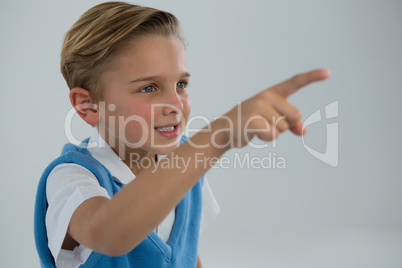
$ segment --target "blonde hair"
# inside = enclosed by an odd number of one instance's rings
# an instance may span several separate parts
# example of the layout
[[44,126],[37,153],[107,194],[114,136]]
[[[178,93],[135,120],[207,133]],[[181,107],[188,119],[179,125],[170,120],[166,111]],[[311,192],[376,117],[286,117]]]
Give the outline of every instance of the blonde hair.
[[118,51],[123,45],[137,37],[149,35],[160,35],[166,37],[176,37],[184,42],[179,21],[173,14],[160,10],[148,7],[144,7],[123,2],[108,2],[97,5],[85,12],[66,34],[62,47],[61,58],[61,71],[70,89],[77,87],[83,88],[89,91],[91,95],[92,102],[97,103],[102,100],[103,90],[103,83],[102,74],[107,66],[107,62],[111,55]]

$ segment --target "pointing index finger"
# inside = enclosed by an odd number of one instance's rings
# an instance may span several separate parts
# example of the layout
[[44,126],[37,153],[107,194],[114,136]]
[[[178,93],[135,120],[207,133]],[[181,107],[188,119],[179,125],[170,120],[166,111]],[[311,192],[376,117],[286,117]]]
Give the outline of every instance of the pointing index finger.
[[269,89],[274,91],[283,97],[286,98],[293,94],[301,88],[311,83],[327,79],[330,75],[330,71],[324,68],[322,69],[318,69],[314,70],[304,73],[296,75],[289,79],[276,85]]

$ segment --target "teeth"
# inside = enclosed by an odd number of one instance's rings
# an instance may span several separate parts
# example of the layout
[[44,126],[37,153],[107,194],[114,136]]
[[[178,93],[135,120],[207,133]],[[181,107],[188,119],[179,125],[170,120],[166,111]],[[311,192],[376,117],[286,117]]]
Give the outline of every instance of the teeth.
[[173,131],[174,130],[174,126],[169,126],[171,127],[166,127],[156,128],[157,131]]

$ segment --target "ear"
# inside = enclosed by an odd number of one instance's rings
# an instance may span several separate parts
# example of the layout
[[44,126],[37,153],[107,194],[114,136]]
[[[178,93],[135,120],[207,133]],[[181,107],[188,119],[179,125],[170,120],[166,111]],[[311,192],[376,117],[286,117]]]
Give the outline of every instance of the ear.
[[90,93],[88,90],[81,88],[77,87],[72,89],[71,90],[69,95],[70,101],[72,105],[75,109],[79,116],[86,122],[91,125],[95,125],[99,122],[98,105],[94,104],[91,99]]

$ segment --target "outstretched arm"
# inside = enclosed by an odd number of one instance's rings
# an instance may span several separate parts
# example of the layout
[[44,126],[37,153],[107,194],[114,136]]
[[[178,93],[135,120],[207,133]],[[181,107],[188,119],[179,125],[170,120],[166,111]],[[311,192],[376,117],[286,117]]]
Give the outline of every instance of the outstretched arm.
[[[329,72],[323,68],[299,75],[268,89],[241,103],[241,111],[236,107],[204,128],[204,131],[197,133],[181,146],[160,161],[168,161],[169,165],[160,164],[158,169],[154,171],[149,169],[142,172],[111,199],[100,197],[91,198],[80,205],[72,216],[68,232],[74,240],[96,251],[112,256],[122,255],[130,251],[145,239],[180,201],[185,195],[222,155],[232,147],[243,147],[256,135],[262,140],[269,141],[275,139],[280,133],[288,129],[297,135],[303,135],[303,128],[300,111],[288,102],[287,98],[302,87],[316,81],[324,80],[329,76]],[[172,165],[177,158],[187,160],[189,164],[185,171],[183,166]],[[162,166],[174,167],[168,169]]]

